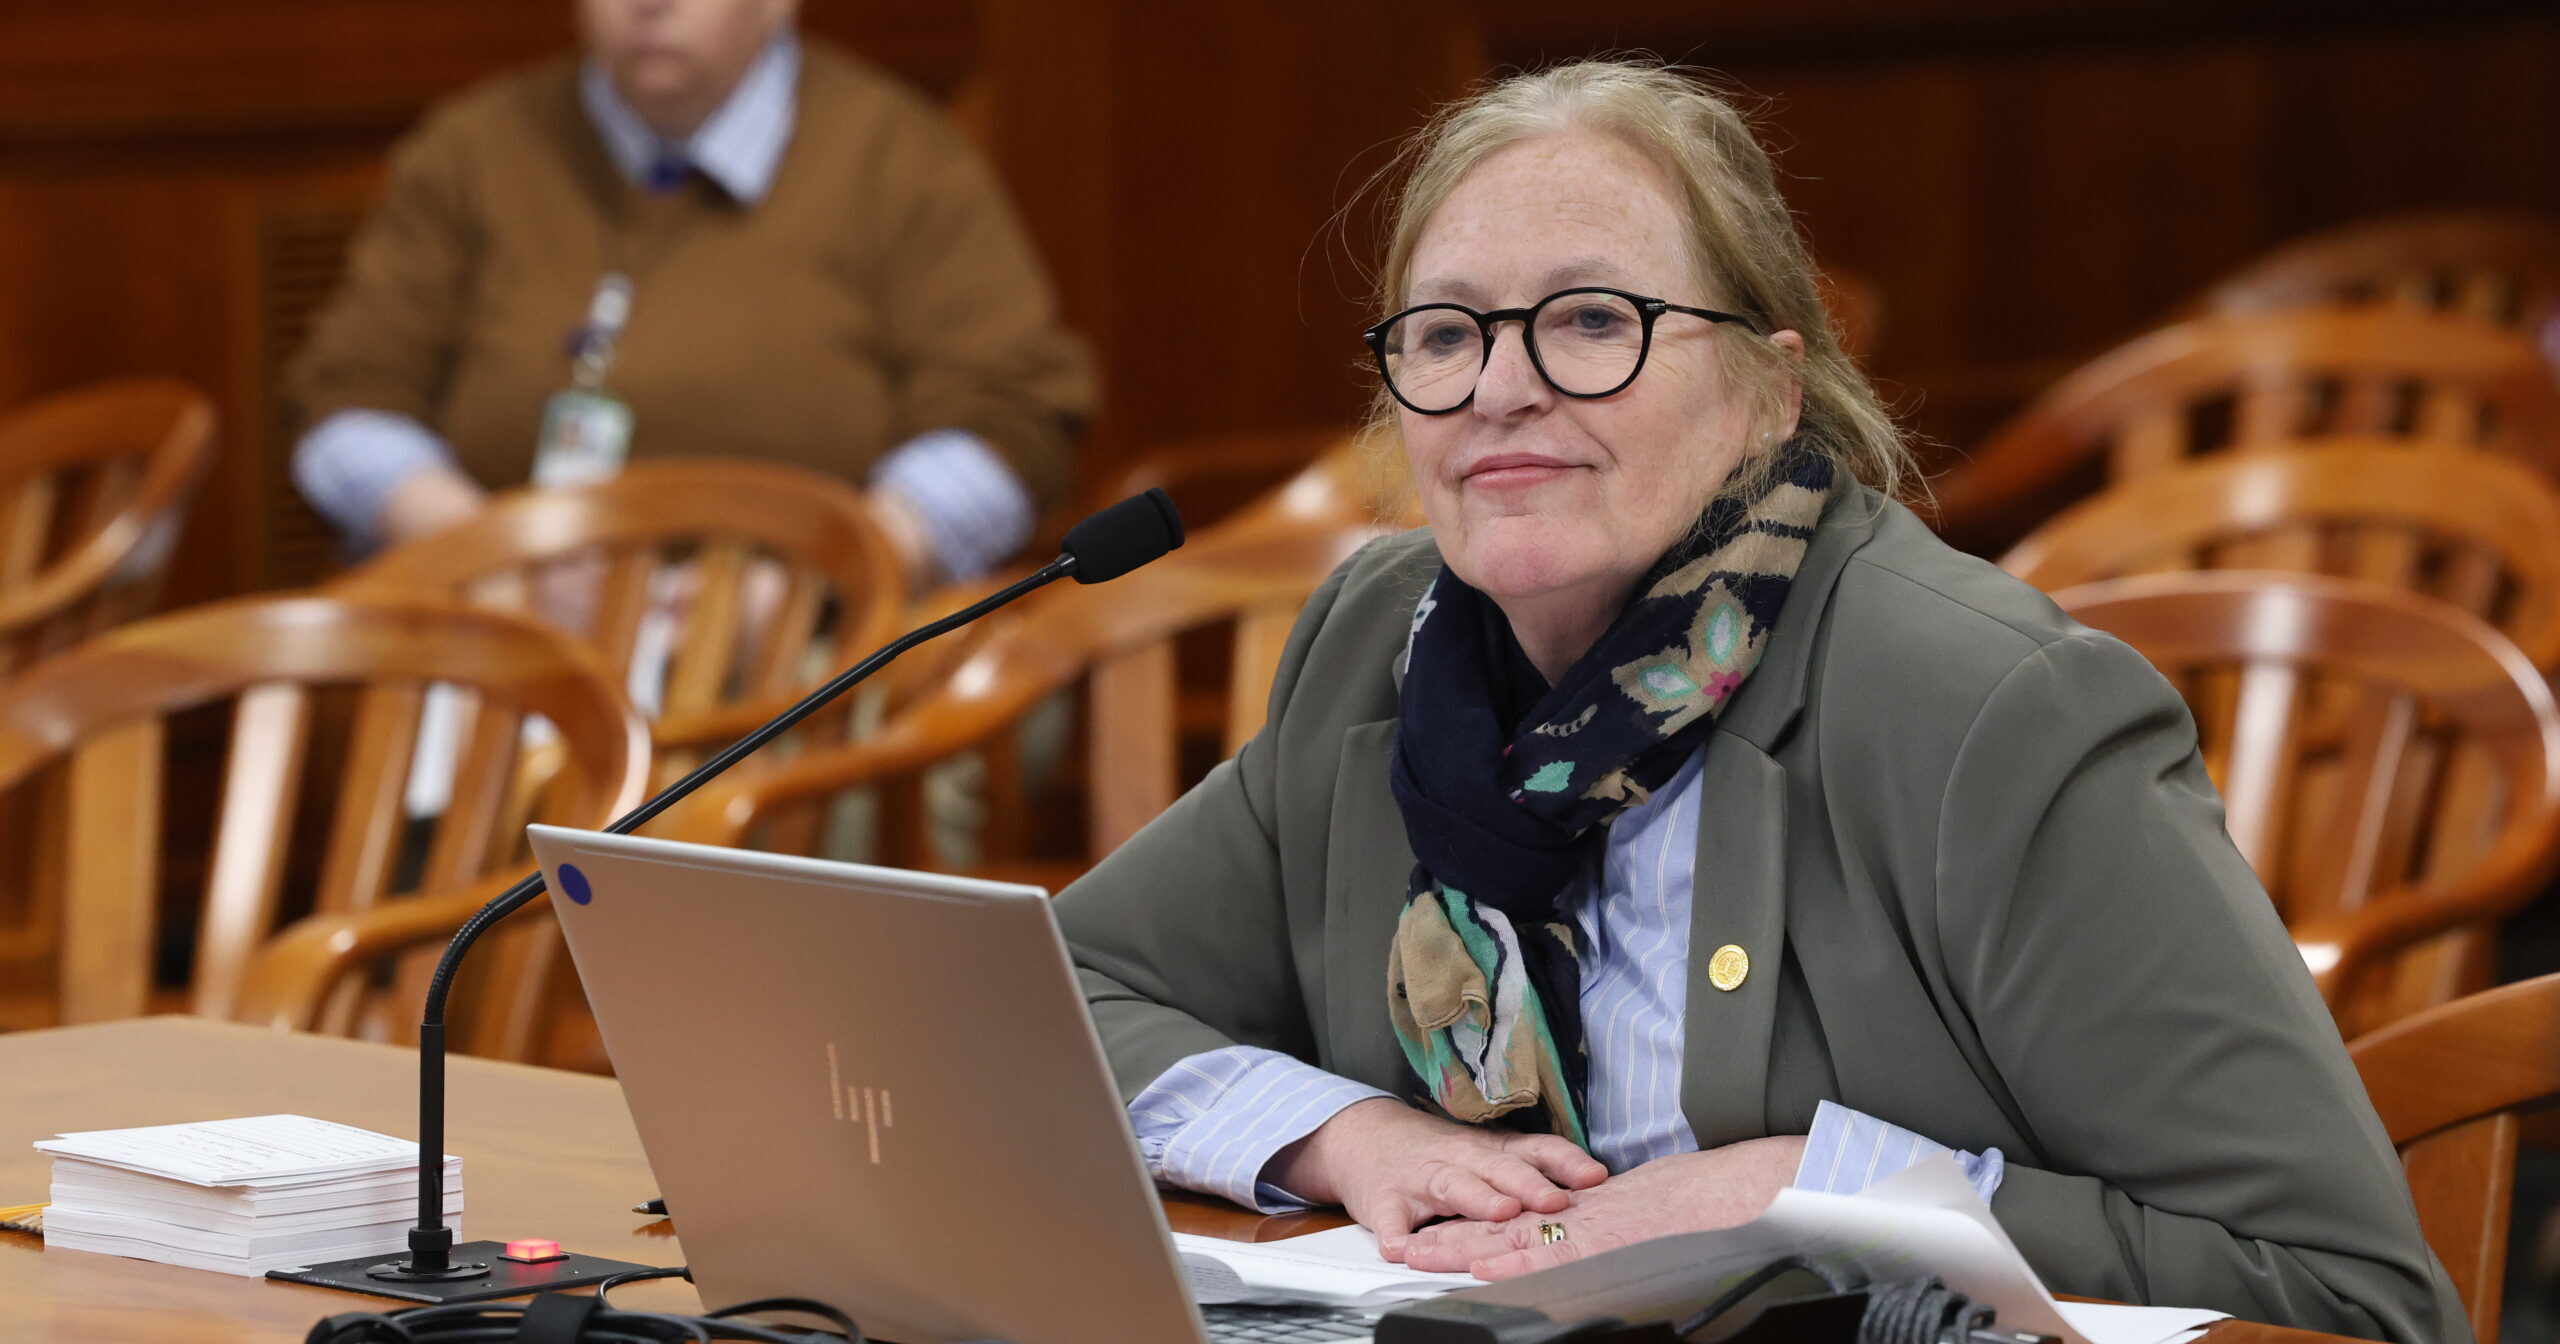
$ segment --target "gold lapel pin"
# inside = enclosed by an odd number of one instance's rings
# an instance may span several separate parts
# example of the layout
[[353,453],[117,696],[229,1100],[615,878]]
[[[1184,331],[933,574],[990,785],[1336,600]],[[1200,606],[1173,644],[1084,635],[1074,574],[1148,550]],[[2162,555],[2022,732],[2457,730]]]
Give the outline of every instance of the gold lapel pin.
[[1708,977],[1712,985],[1720,991],[1731,991],[1743,984],[1749,973],[1749,957],[1741,945],[1727,944],[1718,948],[1713,954],[1708,965]]

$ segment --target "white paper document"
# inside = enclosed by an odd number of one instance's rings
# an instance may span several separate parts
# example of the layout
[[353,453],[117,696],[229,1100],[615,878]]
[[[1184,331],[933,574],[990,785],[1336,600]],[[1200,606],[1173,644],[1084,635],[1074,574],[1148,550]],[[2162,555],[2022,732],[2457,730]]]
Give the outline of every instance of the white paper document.
[[1248,1303],[1280,1305],[1315,1304],[1372,1311],[1484,1284],[1469,1274],[1421,1272],[1383,1259],[1370,1230],[1354,1225],[1273,1242],[1249,1243],[1175,1233],[1176,1249],[1195,1300],[1203,1304]]
[[2084,1336],[2101,1344],[2184,1344],[2199,1337],[2204,1326],[2226,1317],[2223,1313],[2187,1308],[2168,1308],[2096,1303],[2056,1302],[2056,1310]]
[[1799,1255],[1853,1281],[1896,1280],[1934,1274],[1955,1290],[1996,1310],[2000,1325],[2053,1335],[2071,1344],[2160,1344],[2223,1315],[2203,1310],[2061,1307],[2046,1291],[1949,1155],[1941,1153],[1854,1196],[1786,1189],[1759,1219],[1739,1227],[1660,1238],[1544,1272],[1467,1291],[1468,1299],[1534,1308],[1556,1318],[1605,1313],[1634,1321],[1668,1319],[1779,1258]]
[[416,1142],[300,1115],[272,1115],[183,1124],[65,1134],[33,1144],[40,1151],[207,1186],[284,1184],[348,1172],[415,1167]]

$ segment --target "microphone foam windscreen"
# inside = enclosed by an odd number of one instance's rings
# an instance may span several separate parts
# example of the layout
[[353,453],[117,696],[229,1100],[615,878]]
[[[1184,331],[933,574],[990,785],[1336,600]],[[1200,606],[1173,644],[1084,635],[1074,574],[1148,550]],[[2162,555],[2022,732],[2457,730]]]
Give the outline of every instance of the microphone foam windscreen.
[[1090,515],[1070,529],[1064,538],[1060,550],[1075,559],[1074,579],[1087,585],[1117,578],[1180,547],[1185,540],[1184,526],[1171,498],[1160,488],[1152,488]]

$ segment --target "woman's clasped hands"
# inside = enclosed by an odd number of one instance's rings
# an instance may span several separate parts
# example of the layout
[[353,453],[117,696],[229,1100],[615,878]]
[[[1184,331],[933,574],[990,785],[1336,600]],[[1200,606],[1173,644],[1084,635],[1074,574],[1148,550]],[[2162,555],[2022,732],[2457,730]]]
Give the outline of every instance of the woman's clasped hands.
[[[1806,1140],[1800,1136],[1776,1136],[1657,1159],[1613,1176],[1584,1150],[1554,1135],[1524,1134],[1457,1124],[1383,1097],[1353,1105],[1274,1158],[1266,1177],[1304,1199],[1341,1203],[1354,1219],[1377,1234],[1382,1254],[1419,1270],[1471,1272],[1488,1280],[1516,1277],[1653,1237],[1739,1225],[1758,1216],[1793,1179]],[[1560,1225],[1563,1239],[1549,1240],[1546,1224]]]
[[1564,1211],[1573,1193],[1599,1186],[1608,1175],[1601,1163],[1566,1138],[1465,1125],[1427,1114],[1392,1098],[1376,1097],[1347,1106],[1305,1138],[1276,1154],[1264,1177],[1303,1200],[1341,1204],[1355,1220],[1376,1234],[1385,1257],[1399,1261],[1415,1228],[1444,1217],[1489,1223]]

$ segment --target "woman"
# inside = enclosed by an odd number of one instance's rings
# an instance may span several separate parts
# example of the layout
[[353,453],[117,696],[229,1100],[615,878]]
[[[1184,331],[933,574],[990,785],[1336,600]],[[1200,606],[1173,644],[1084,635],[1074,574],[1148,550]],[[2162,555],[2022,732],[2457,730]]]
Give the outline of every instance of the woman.
[[2180,699],[2140,657],[1988,566],[1949,550],[1891,498],[1904,455],[1872,392],[1835,344],[1766,158],[1728,104],[1666,70],[1589,62],[1503,82],[1426,130],[1398,206],[1371,345],[1430,529],[1374,544],[1328,580],[1294,632],[1263,734],[1058,901],[1094,1015],[1158,1175],[1265,1207],[1340,1202],[1408,1264],[1505,1277],[1645,1237],[1748,1221],[1790,1183],[1847,1191],[1945,1145],[2055,1290],[2188,1306],[2353,1335],[2432,1341],[2464,1336],[2461,1308],[2422,1240],[2398,1165],[2290,941],[2230,841]]

